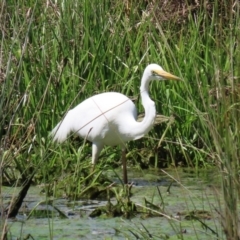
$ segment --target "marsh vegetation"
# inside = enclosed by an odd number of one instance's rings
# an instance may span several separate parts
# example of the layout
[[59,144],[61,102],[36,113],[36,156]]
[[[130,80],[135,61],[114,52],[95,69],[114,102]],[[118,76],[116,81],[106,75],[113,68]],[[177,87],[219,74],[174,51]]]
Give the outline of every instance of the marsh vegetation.
[[203,169],[215,169],[214,175],[219,179],[221,187],[217,192],[222,201],[217,210],[222,229],[227,239],[240,239],[239,226],[239,161],[240,153],[239,144],[240,114],[239,110],[240,96],[240,32],[239,1],[214,0],[210,1],[117,1],[44,1],[4,0],[0,2],[0,35],[1,39],[0,58],[0,172],[1,220],[2,238],[6,237],[7,220],[4,216],[2,186],[20,187],[32,176],[32,185],[43,184],[46,197],[57,198],[63,197],[74,200],[99,197],[105,189],[106,197],[113,178],[121,181],[121,177],[115,169],[121,165],[119,148],[106,147],[101,153],[100,160],[94,172],[90,174],[91,144],[73,135],[62,146],[52,144],[48,137],[50,131],[68,110],[90,96],[101,92],[112,91],[120,92],[132,98],[142,114],[143,110],[139,97],[139,87],[141,75],[146,65],[154,62],[183,79],[182,83],[162,82],[152,84],[150,88],[151,98],[155,101],[158,113],[169,117],[168,121],[155,125],[152,131],[143,139],[129,143],[127,159],[129,168],[158,170],[166,168],[177,170],[186,167],[197,173]]

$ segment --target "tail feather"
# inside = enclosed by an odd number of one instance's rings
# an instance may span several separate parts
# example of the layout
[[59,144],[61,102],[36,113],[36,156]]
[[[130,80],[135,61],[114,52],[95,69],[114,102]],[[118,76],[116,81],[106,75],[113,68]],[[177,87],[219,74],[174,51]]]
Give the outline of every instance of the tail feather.
[[51,132],[50,135],[53,139],[54,142],[60,142],[58,143],[64,142],[67,138],[68,135],[71,131],[71,120],[69,112],[68,112],[62,121],[59,122]]

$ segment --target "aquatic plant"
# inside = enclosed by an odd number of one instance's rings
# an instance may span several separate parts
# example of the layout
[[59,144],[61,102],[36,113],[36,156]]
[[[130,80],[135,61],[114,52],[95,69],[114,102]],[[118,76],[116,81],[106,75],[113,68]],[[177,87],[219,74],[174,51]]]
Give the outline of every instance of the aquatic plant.
[[[0,27],[1,31],[0,64],[0,137],[1,141],[0,158],[0,186],[5,185],[13,186],[22,185],[32,172],[36,171],[33,180],[34,184],[44,183],[52,195],[62,189],[71,196],[79,196],[86,186],[85,180],[89,175],[89,162],[91,149],[88,143],[72,136],[70,141],[56,147],[49,142],[48,135],[53,126],[61,119],[66,111],[91,95],[107,91],[117,91],[134,98],[139,110],[143,110],[139,100],[139,80],[144,67],[151,62],[158,63],[182,78],[184,82],[178,85],[168,83],[151,86],[151,96],[156,102],[157,111],[166,116],[172,116],[174,121],[158,125],[142,140],[129,144],[131,150],[127,156],[129,166],[142,166],[151,168],[188,166],[197,171],[201,168],[216,166],[216,175],[221,175],[222,189],[219,194],[225,199],[218,209],[226,239],[239,239],[238,224],[239,218],[237,208],[239,201],[239,79],[240,72],[239,65],[239,1],[233,1],[182,1],[166,1],[159,3],[152,1],[101,2],[97,0],[89,1],[20,1],[4,0],[0,2]],[[95,173],[97,177],[103,169],[103,175],[119,166],[120,152],[119,148],[105,148],[100,156],[107,161],[100,160]]]

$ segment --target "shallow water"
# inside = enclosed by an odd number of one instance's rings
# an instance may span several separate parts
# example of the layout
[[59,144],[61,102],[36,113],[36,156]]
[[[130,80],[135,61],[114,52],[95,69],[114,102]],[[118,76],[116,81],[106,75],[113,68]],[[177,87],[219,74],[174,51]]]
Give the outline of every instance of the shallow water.
[[[145,199],[155,205],[160,206],[166,216],[161,216],[147,217],[146,214],[139,214],[130,220],[119,217],[111,218],[90,218],[89,215],[97,206],[106,205],[106,201],[90,200],[75,201],[75,202],[64,199],[53,200],[52,204],[46,204],[46,199],[45,195],[41,194],[41,187],[31,187],[25,199],[22,209],[17,218],[8,220],[9,235],[9,239],[16,239],[32,236],[33,239],[180,239],[217,239],[217,235],[214,232],[218,234],[219,238],[223,239],[223,235],[216,210],[219,209],[218,180],[213,170],[197,174],[190,170],[180,170],[175,171],[166,171],[166,173],[159,171],[137,171],[129,173],[129,179],[135,183],[132,189],[132,195],[131,200],[138,205],[145,206]],[[199,217],[200,221],[196,220],[187,220],[188,213],[193,210],[205,212],[203,216]],[[10,201],[13,194],[13,189],[4,187],[3,189],[4,203]],[[34,208],[38,211],[28,219],[27,217],[29,213]],[[62,216],[57,210],[58,210],[67,217],[62,219]],[[14,190],[16,194],[20,190],[15,188]],[[115,199],[110,200],[114,203]]]

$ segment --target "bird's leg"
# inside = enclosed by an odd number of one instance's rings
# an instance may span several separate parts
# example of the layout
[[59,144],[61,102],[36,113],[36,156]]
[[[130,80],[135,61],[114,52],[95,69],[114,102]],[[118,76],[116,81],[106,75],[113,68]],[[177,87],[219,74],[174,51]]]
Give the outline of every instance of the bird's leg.
[[122,151],[122,159],[123,173],[123,180],[124,184],[128,184],[127,168],[126,163],[126,148],[123,148]]
[[92,164],[90,173],[93,173],[95,169],[95,164]]
[[101,151],[103,147],[103,145],[98,143],[92,143],[92,164],[91,173],[94,172],[96,163],[100,154]]

